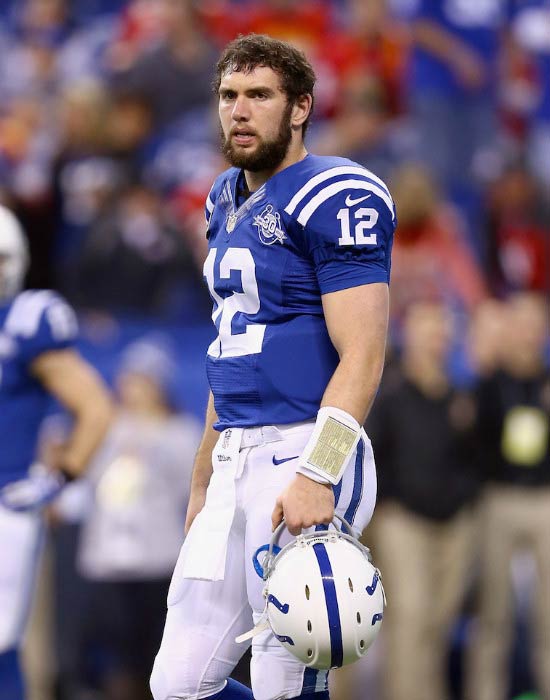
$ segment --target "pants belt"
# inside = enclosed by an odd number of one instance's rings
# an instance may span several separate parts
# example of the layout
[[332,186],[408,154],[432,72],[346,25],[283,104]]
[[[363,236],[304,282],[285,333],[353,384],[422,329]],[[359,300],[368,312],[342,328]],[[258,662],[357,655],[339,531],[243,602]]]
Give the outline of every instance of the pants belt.
[[304,421],[298,423],[264,426],[248,428],[243,429],[241,441],[241,449],[259,446],[282,440],[286,437],[294,432],[298,432],[305,429],[309,426],[313,427],[314,421]]

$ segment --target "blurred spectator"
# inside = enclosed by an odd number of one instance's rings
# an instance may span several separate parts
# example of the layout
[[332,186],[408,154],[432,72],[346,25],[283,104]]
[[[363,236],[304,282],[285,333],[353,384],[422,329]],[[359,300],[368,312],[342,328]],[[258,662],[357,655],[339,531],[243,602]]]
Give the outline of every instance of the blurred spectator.
[[303,0],[298,3],[291,0],[265,0],[261,2],[244,2],[239,5],[227,0],[219,2],[207,2],[201,11],[209,31],[216,37],[219,47],[239,34],[255,33],[264,34],[290,42],[305,52],[314,67],[318,79],[315,88],[315,121],[323,120],[332,116],[338,107],[339,85],[338,69],[334,62],[333,41],[336,35],[334,3],[329,0]]
[[487,298],[474,308],[469,318],[469,324],[465,346],[471,375],[477,379],[490,376],[501,366],[505,340],[505,332],[507,321],[506,306],[504,302],[494,298]]
[[511,681],[509,660],[515,619],[510,570],[512,560],[518,552],[529,551],[536,561],[536,582],[530,622],[530,642],[532,666],[541,698],[550,698],[550,548],[547,543],[550,526],[550,376],[546,354],[548,349],[548,303],[543,297],[532,293],[518,293],[507,302],[506,334],[502,349],[502,369],[482,382],[479,393],[479,414],[480,448],[490,482],[483,499],[479,535],[481,558],[479,614],[471,657],[470,699],[475,700],[506,700]]
[[444,197],[424,167],[410,163],[397,168],[391,180],[391,187],[398,214],[398,225],[393,249],[391,305],[393,319],[399,321],[411,299],[425,299],[443,297],[448,305],[457,309],[469,311],[486,296],[486,287],[479,267],[465,238],[463,221],[459,213]]
[[368,3],[354,0],[346,4],[345,21],[341,29],[331,29],[326,41],[330,48],[330,60],[337,77],[337,90],[331,119],[321,124],[318,135],[314,126],[312,151],[321,154],[338,153],[361,163],[383,178],[388,177],[395,164],[411,153],[410,134],[403,116],[403,83],[408,51],[408,34],[401,23],[391,14],[386,0],[374,0]]
[[527,90],[522,90],[524,119],[527,123],[525,136],[528,162],[533,174],[546,191],[550,191],[550,15],[550,7],[547,0],[516,0],[513,4],[515,10],[511,27],[511,44],[518,63],[524,67],[523,74],[528,73]]
[[377,76],[363,76],[355,81],[350,78],[341,87],[337,113],[330,119],[313,128],[310,138],[313,152],[320,155],[326,155],[337,152],[343,157],[349,158],[363,164],[379,176],[386,178],[398,158],[390,140],[390,129],[382,87]]
[[58,106],[58,118],[62,135],[56,157],[52,165],[52,180],[56,233],[52,253],[57,288],[73,299],[74,295],[75,275],[74,263],[79,254],[88,228],[111,195],[124,181],[124,175],[110,158],[107,149],[107,127],[110,108],[110,96],[102,84],[96,81],[85,80],[72,85],[63,91]]
[[78,284],[76,295],[79,305],[88,309],[106,311],[111,313],[130,312],[162,316],[175,316],[185,300],[186,284],[190,271],[194,269],[179,233],[163,209],[161,200],[155,192],[143,185],[137,184],[122,190],[111,206],[105,207],[98,218],[88,230],[78,267]]
[[413,47],[409,85],[411,114],[418,137],[418,155],[433,172],[439,183],[462,205],[474,208],[475,193],[480,181],[492,175],[495,165],[495,152],[497,129],[496,94],[500,32],[504,28],[507,0],[487,0],[483,2],[462,2],[458,0],[418,0],[411,27]]
[[149,0],[126,0],[124,9],[120,14],[116,33],[113,41],[107,52],[107,58],[110,68],[116,72],[124,71],[131,67],[139,58],[142,53],[147,51],[151,45],[162,40],[162,12],[160,3],[156,3]]
[[40,99],[45,107],[55,96],[55,90],[59,77],[60,65],[58,59],[60,49],[68,39],[75,27],[71,17],[70,6],[68,0],[22,0],[14,9],[13,23],[9,26],[11,42],[0,67],[0,93],[5,101],[24,96]]
[[248,0],[240,3],[229,0],[207,0],[201,10],[211,34],[216,37],[218,43],[222,45],[233,38],[239,33],[264,33],[288,41],[295,42],[304,48],[318,45],[331,26],[334,20],[334,4],[328,0],[306,0],[298,4],[290,0],[266,0],[260,3]]
[[212,69],[217,57],[208,36],[201,27],[197,13],[191,0],[157,0],[155,4],[160,35],[158,40],[146,46],[130,66],[124,70],[115,71],[113,78],[115,84],[145,96],[153,109],[154,122],[157,127],[172,122],[191,110],[203,110],[209,107],[212,98],[210,85]]
[[400,115],[404,108],[404,80],[410,40],[409,34],[403,22],[398,21],[391,11],[388,0],[376,0],[366,3],[361,0],[349,0],[346,4],[346,18],[342,31],[331,35],[331,49],[332,59],[338,67],[340,81],[365,79],[369,84],[374,78],[379,82],[382,101],[388,114],[392,116]]
[[473,505],[478,493],[480,482],[474,461],[473,441],[476,412],[472,396],[454,389],[449,383],[446,366],[452,331],[450,315],[443,305],[435,301],[412,303],[407,312],[404,324],[402,352],[399,368],[385,374],[381,391],[366,426],[382,469],[379,473],[379,499],[372,525],[367,534],[383,577],[388,603],[383,625],[382,694],[384,700],[445,700],[450,697],[446,674],[451,631],[466,592],[476,526]]
[[[64,668],[65,677],[61,679],[67,697],[72,698],[85,687],[97,684],[106,700],[144,700],[150,697],[148,681],[154,658],[161,639],[170,577],[183,540],[183,529],[193,461],[201,432],[199,423],[188,415],[174,413],[172,393],[176,367],[172,348],[164,336],[152,335],[133,342],[123,354],[115,383],[118,400],[118,414],[102,449],[93,464],[87,481],[91,496],[81,529],[77,566],[88,585],[84,608],[76,613],[80,628],[80,656],[74,669]],[[65,496],[59,507],[66,517],[79,512],[84,494],[74,492]],[[95,656],[95,666],[89,662]]]
[[524,166],[517,164],[507,168],[488,190],[487,197],[486,229],[487,267],[489,283],[494,294],[501,295],[520,290],[550,291],[550,257],[549,202],[545,203],[533,176]]

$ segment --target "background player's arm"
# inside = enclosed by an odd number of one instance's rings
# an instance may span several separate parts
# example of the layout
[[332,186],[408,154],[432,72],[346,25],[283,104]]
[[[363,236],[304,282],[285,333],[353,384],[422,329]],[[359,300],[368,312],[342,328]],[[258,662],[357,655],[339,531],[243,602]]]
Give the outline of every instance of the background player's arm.
[[190,494],[185,526],[185,533],[187,533],[192,523],[196,516],[203,508],[206,498],[206,492],[209,484],[213,469],[212,464],[212,453],[220,434],[212,426],[218,421],[212,394],[210,392],[207,407],[204,432],[195,458]]
[[112,418],[112,405],[107,389],[92,367],[72,349],[45,351],[33,361],[30,367],[31,372],[51,395],[57,399],[74,417],[75,423],[68,442],[62,456],[62,462],[59,466],[70,476],[77,477],[82,473],[94,452],[103,439]]
[[485,70],[480,57],[461,40],[436,22],[426,18],[420,18],[412,23],[411,28],[413,40],[418,46],[436,57],[449,66],[464,86],[471,89],[477,89],[483,84],[485,77]]
[[[388,318],[389,302],[388,285],[382,282],[359,286],[323,295],[323,306],[327,325],[331,339],[339,355],[340,361],[326,389],[321,405],[339,408],[350,414],[362,425],[375,397],[383,369]],[[284,516],[290,534],[297,535],[303,529],[319,524],[331,522],[334,516],[334,494],[330,484],[320,484],[299,472],[286,490],[279,496],[272,514],[272,527],[276,527]]]

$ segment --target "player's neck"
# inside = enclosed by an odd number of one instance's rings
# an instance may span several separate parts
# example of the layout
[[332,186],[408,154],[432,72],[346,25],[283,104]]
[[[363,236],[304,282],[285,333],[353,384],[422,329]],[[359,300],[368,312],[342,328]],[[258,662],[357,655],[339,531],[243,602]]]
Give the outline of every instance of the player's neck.
[[278,173],[290,166],[304,159],[308,154],[304,144],[301,140],[298,144],[290,146],[285,157],[277,167],[269,170],[252,172],[245,170],[244,174],[249,191],[252,193],[259,189],[265,182]]

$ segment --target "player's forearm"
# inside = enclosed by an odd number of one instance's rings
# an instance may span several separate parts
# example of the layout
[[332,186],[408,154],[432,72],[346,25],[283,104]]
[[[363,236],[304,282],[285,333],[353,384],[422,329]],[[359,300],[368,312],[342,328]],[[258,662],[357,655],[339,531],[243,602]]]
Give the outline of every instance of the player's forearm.
[[102,441],[111,422],[113,410],[109,392],[97,372],[72,349],[49,351],[38,356],[31,365],[31,372],[71,415],[74,420],[74,427],[61,457],[58,466],[70,475],[76,477],[83,472],[95,451]]
[[219,436],[219,432],[213,429],[213,425],[217,420],[217,416],[214,405],[212,394],[210,393],[206,412],[204,432],[196,454],[193,471],[192,480],[192,488],[207,488],[213,471],[212,464],[212,453]]
[[320,406],[330,406],[342,409],[355,418],[361,426],[364,423],[376,395],[381,378],[384,362],[384,351],[378,350],[377,352],[366,355],[362,353],[350,353],[343,355],[325,391],[322,401]]
[[412,25],[412,32],[415,43],[420,47],[436,56],[441,60],[450,65],[454,65],[456,57],[471,50],[461,41],[452,34],[430,20],[419,20]]
[[112,420],[113,410],[108,394],[98,388],[93,397],[73,412],[75,423],[68,443],[62,454],[60,467],[69,474],[74,477],[81,475],[103,440]]

